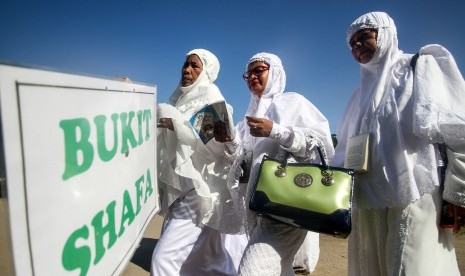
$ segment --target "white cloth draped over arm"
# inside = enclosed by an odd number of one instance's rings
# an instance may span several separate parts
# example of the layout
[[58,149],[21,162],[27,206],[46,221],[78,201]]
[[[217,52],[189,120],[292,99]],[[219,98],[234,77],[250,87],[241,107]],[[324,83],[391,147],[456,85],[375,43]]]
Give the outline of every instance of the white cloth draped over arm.
[[[182,187],[178,177],[178,175],[189,178],[196,179],[200,178],[200,176],[193,167],[190,157],[193,153],[196,147],[197,141],[191,128],[185,124],[184,116],[173,106],[166,104],[159,104],[157,110],[158,118],[171,118],[174,127],[174,131],[166,129],[158,129],[157,139],[158,159],[158,174],[159,186],[162,193],[161,204],[162,202],[161,214],[165,213],[170,205],[185,191],[185,187]],[[204,197],[207,194],[203,193]],[[201,193],[205,191],[200,190]]]
[[294,139],[294,134],[291,130],[276,123],[273,123],[272,129],[268,137],[277,141],[284,147],[289,147],[291,146]]
[[[273,139],[280,143],[281,147],[287,152],[291,153],[297,157],[303,157],[309,159],[316,160],[316,150],[315,146],[319,146],[323,151],[328,147],[317,137],[324,137],[325,134],[311,129],[302,129],[295,127],[289,129],[278,124],[274,122],[273,128],[269,136],[269,138]],[[330,161],[326,158],[325,162],[327,163]],[[330,155],[332,152],[330,146]]]
[[[317,144],[325,153],[328,163],[334,155],[334,149],[329,128],[329,123],[322,113],[310,102],[302,96],[293,92],[287,92],[280,95],[275,96],[265,116],[269,119],[273,121],[273,124],[278,124],[277,130],[285,128],[285,131],[279,135],[274,134],[273,139],[278,139],[282,149],[291,153],[297,157],[304,157],[309,160],[318,161],[319,159],[317,151],[314,149]],[[297,112],[287,112],[291,108]],[[284,139],[285,144],[281,143]],[[290,133],[286,134],[287,130]]]
[[452,55],[443,47],[439,45],[429,45],[422,48],[416,65],[415,94],[414,104],[415,108],[414,125],[414,133],[421,137],[427,136],[435,143],[445,143],[447,148],[448,166],[445,177],[443,198],[453,204],[465,207],[465,83]]
[[[201,223],[222,231],[226,233],[237,233],[240,227],[239,218],[235,216],[232,206],[231,196],[227,188],[226,179],[231,163],[230,158],[225,154],[226,146],[212,139],[205,146],[198,137],[196,137],[188,120],[190,113],[184,114],[174,107],[166,104],[159,104],[158,109],[158,118],[166,117],[172,119],[174,131],[163,129],[158,131],[158,170],[162,204],[161,213],[166,212],[171,204],[181,195],[194,187],[201,200],[200,205]],[[184,187],[185,183],[190,183],[193,187]],[[180,177],[189,180],[180,182]]]

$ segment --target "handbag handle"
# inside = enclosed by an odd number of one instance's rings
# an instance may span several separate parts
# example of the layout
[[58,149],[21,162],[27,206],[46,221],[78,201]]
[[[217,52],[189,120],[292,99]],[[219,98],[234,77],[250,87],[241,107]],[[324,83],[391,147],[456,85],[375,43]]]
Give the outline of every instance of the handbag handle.
[[316,146],[319,154],[320,158],[322,164],[326,171],[327,170],[329,169],[329,165],[327,164],[326,159],[323,153],[321,148],[318,146]]
[[[314,147],[316,147],[321,161],[321,165],[323,166],[325,170],[328,170],[329,168],[329,166],[326,161],[325,156],[320,146],[318,146],[318,145]],[[283,161],[281,162],[281,166],[284,167],[286,167],[288,162],[289,157],[293,154],[290,152],[286,152],[286,154]]]
[[[335,183],[334,182],[333,174],[334,174],[333,170],[330,169],[328,164],[327,163],[322,150],[321,147],[317,146],[316,147],[320,157],[322,167],[321,173],[323,177],[321,181],[322,181],[323,185],[330,186]],[[286,167],[288,162],[289,156],[293,153],[287,152],[284,159],[278,167],[276,171],[275,170],[275,175],[278,177],[284,177],[286,174]]]

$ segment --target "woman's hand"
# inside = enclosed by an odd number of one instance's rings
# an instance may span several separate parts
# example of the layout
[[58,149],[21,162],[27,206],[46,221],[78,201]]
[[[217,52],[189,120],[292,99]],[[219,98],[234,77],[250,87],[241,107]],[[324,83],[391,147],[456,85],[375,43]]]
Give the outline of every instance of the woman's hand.
[[157,128],[166,128],[171,130],[174,131],[174,127],[171,118],[160,118],[157,125]]
[[225,142],[230,142],[234,139],[228,135],[228,126],[226,122],[218,121],[220,122],[215,123],[214,130],[214,136],[216,141],[224,143]]
[[248,126],[250,127],[250,133],[252,136],[259,137],[268,137],[270,134],[273,126],[273,122],[270,120],[264,118],[260,118],[256,117],[246,116]]

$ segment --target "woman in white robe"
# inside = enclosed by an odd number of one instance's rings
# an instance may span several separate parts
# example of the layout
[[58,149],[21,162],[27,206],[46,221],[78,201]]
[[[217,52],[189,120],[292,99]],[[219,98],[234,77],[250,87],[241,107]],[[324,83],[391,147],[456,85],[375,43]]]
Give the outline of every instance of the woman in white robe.
[[[451,230],[440,227],[440,212],[443,199],[455,205],[456,231],[461,227],[460,214],[465,206],[465,149],[465,84],[452,56],[446,49],[438,45],[429,45],[420,49],[418,59],[412,59],[413,55],[404,53],[398,49],[397,31],[393,20],[384,12],[373,12],[361,16],[349,26],[347,42],[355,59],[360,63],[361,75],[360,85],[351,98],[337,132],[338,144],[332,166],[343,166],[348,140],[359,135],[369,135],[369,161],[368,172],[357,174],[354,188],[353,229],[349,239],[349,275],[359,276],[394,275],[459,275]],[[437,144],[446,144],[449,163],[443,188],[438,170],[444,164]]]
[[[159,120],[157,141],[158,161],[158,183],[160,192],[161,208],[160,213],[164,218],[163,228],[152,257],[151,275],[236,275],[239,261],[246,243],[245,235],[234,235],[240,231],[239,217],[233,212],[231,198],[226,184],[228,172],[234,158],[228,154],[235,151],[236,145],[232,137],[218,137],[216,132],[215,137],[205,144],[195,134],[189,121],[194,114],[207,105],[225,100],[217,86],[213,83],[217,77],[220,67],[218,59],[209,51],[202,49],[196,49],[187,53],[180,83],[170,98],[170,104],[160,104],[157,111]],[[228,107],[229,122],[232,122],[232,108]]]
[[[251,168],[247,188],[240,186],[230,190],[236,192],[235,197],[241,199],[236,207],[238,213],[242,212],[247,232],[250,238],[239,267],[239,275],[294,275],[292,264],[296,254],[306,236],[308,231],[296,228],[254,215],[247,208],[251,190],[256,179],[262,157],[266,154],[272,158],[283,159],[286,152],[291,152],[295,157],[304,159],[310,162],[320,162],[315,146],[319,145],[326,154],[327,159],[331,158],[334,152],[327,120],[314,105],[301,95],[293,92],[284,93],[286,81],[286,76],[280,59],[275,55],[267,53],[260,53],[255,55],[249,60],[244,78],[252,95],[246,115],[246,119],[237,125],[237,134],[241,140],[241,156],[235,163],[235,167],[243,161],[250,159]],[[247,191],[244,197],[240,197],[242,189]],[[314,248],[318,255],[320,248]],[[234,168],[231,173],[238,173]]]

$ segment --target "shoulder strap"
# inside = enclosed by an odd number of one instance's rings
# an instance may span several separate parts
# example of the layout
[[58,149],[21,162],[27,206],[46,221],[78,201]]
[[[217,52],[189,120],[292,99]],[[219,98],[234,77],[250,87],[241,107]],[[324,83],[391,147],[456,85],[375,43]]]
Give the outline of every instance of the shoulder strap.
[[410,65],[412,68],[413,72],[415,72],[416,63],[419,56],[419,55],[418,51],[416,54],[412,56],[410,63]]

